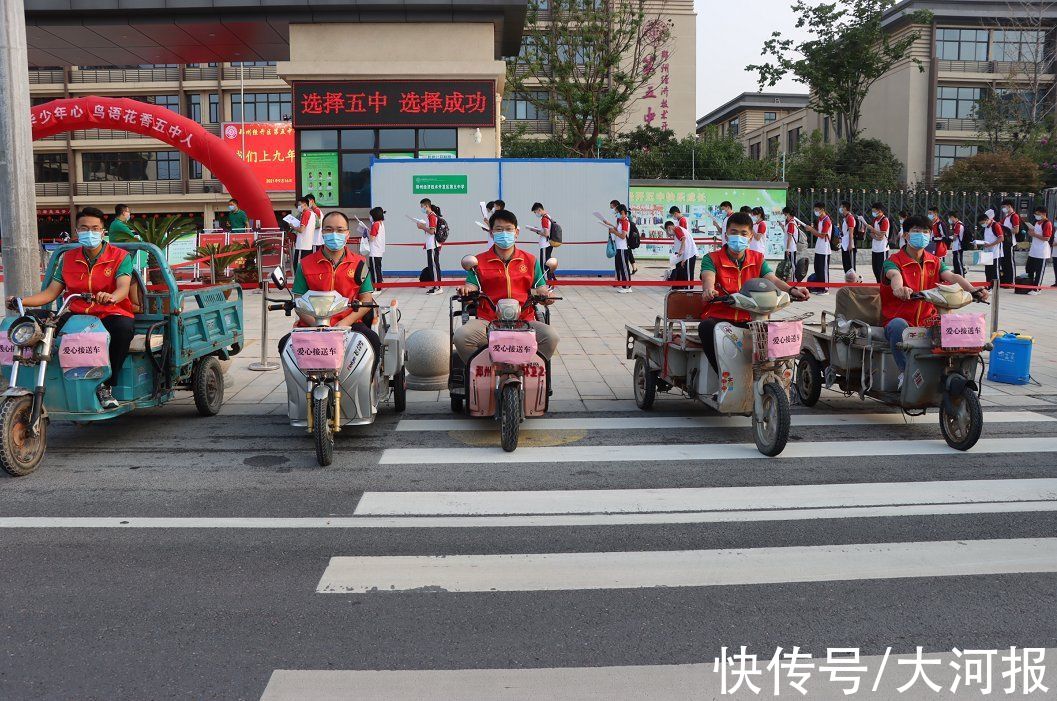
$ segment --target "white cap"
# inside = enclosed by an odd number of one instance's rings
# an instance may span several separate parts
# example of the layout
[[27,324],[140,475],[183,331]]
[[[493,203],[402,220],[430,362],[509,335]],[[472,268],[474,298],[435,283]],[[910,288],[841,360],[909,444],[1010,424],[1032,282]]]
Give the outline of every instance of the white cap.
[[993,219],[995,216],[995,212],[993,209],[989,209],[985,211],[985,215],[990,219]]

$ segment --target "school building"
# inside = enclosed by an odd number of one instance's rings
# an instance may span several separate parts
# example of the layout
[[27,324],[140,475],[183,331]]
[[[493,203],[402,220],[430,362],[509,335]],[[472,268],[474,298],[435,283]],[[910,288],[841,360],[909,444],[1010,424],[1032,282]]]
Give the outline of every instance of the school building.
[[[956,160],[976,154],[982,139],[982,122],[977,116],[977,105],[987,95],[1031,91],[1044,95],[1044,109],[1054,111],[1054,98],[1057,9],[1052,3],[1029,0],[1014,3],[992,0],[904,0],[884,14],[883,26],[894,37],[917,31],[920,36],[908,53],[921,62],[922,71],[909,58],[896,65],[876,83],[864,103],[860,124],[865,137],[877,138],[889,145],[905,167],[905,177],[910,184],[929,183]],[[807,108],[807,94],[745,93],[697,120],[698,132],[712,125],[727,133],[735,133],[750,155],[760,158],[796,150],[799,143],[817,129],[829,143],[842,137],[840,125]],[[908,16],[921,9],[933,12],[933,22],[927,25],[913,24]]]

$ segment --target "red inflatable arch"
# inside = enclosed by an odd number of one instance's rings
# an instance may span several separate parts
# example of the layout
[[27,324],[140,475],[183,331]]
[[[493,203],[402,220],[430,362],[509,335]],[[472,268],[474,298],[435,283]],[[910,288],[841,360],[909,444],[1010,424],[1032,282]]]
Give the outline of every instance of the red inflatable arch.
[[87,96],[55,100],[32,108],[31,125],[34,140],[71,130],[100,128],[131,132],[151,137],[164,142],[183,152],[210,170],[247,213],[250,220],[259,219],[263,228],[278,228],[271,202],[249,167],[216,136],[205,130],[201,125],[166,108],[129,99]]

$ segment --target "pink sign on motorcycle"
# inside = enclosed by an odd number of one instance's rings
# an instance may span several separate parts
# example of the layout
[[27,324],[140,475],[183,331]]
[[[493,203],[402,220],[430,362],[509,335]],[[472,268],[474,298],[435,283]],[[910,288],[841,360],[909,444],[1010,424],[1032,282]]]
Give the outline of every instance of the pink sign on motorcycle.
[[489,335],[489,353],[493,363],[501,364],[522,365],[532,362],[536,358],[537,346],[537,340],[534,332],[515,331],[492,331]]
[[0,339],[0,365],[12,365],[14,361],[14,354],[16,347],[7,337]]
[[944,314],[940,316],[941,340],[941,348],[978,348],[984,346],[987,342],[985,314],[979,313],[963,313],[961,314]]
[[109,334],[104,332],[83,331],[63,335],[58,352],[60,365],[64,370],[76,368],[102,368],[109,367]]
[[772,321],[767,324],[767,359],[774,359],[783,358],[798,355],[801,349],[803,329],[803,321]]
[[294,331],[291,335],[289,342],[298,367],[302,370],[333,371],[339,370],[343,362],[346,332],[340,331]]

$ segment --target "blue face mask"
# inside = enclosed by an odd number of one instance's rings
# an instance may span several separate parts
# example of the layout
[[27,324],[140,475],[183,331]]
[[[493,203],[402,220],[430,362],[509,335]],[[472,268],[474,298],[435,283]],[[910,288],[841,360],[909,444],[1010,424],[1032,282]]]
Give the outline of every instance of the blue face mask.
[[507,249],[513,247],[515,243],[515,233],[508,231],[497,231],[493,233],[493,239],[496,245],[497,246],[502,249]]
[[79,244],[80,243],[85,249],[92,249],[96,248],[101,244],[103,235],[102,232],[92,231],[82,231],[77,234]]
[[330,251],[337,251],[343,248],[347,241],[347,235],[335,232],[333,233],[323,233],[323,243]]
[[730,250],[736,253],[744,252],[748,247],[748,237],[740,235],[729,235],[727,241],[727,245]]
[[930,234],[922,232],[911,232],[909,236],[908,242],[911,247],[919,249],[925,249],[929,243],[931,238]]

